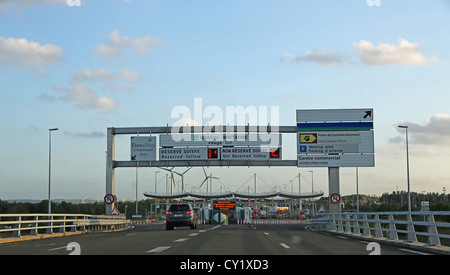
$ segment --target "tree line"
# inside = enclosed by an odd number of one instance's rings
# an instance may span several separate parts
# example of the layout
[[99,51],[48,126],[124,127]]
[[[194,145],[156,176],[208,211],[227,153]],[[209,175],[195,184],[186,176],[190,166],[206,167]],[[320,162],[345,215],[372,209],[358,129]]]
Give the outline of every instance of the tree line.
[[[401,211],[408,211],[408,193],[405,191],[394,191],[391,193],[385,193],[380,196],[359,195],[359,205],[360,212],[378,212]],[[429,211],[450,211],[450,194],[438,193],[411,192],[411,211],[421,211],[421,202],[429,202]],[[356,195],[344,196],[342,199],[344,203],[344,210],[356,210],[356,204],[357,200]]]

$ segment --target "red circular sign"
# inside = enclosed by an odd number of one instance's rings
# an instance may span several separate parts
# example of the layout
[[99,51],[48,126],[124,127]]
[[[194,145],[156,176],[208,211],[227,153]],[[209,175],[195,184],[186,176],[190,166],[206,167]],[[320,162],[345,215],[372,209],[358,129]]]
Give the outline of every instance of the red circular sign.
[[338,204],[340,202],[341,198],[339,194],[335,193],[331,195],[330,196],[330,202],[335,203],[333,204]]
[[114,195],[110,194],[107,194],[106,196],[105,194],[104,201],[106,204],[112,204],[114,201]]

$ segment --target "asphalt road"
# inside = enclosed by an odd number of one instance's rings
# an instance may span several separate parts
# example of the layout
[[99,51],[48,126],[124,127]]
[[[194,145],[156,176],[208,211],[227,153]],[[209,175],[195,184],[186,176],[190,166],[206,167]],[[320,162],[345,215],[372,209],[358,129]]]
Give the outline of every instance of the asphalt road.
[[83,255],[187,255],[191,256],[200,255],[231,255],[236,256],[243,255],[368,255],[373,252],[378,252],[382,255],[412,255],[420,253],[381,243],[378,250],[369,249],[367,242],[326,233],[313,232],[308,230],[304,224],[244,225],[199,225],[194,231],[188,227],[176,228],[172,231],[165,231],[165,224],[159,223],[152,224],[137,224],[131,229],[115,232],[98,232],[73,236],[37,240],[4,244],[0,244],[0,255],[67,255],[71,253]]

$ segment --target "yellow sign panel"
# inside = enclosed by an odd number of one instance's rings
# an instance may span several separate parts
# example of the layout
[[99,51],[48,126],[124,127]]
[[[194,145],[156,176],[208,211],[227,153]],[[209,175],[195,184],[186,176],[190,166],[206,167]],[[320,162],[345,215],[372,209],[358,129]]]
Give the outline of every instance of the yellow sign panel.
[[299,136],[301,145],[302,144],[305,143],[317,143],[317,134],[315,133],[301,133]]

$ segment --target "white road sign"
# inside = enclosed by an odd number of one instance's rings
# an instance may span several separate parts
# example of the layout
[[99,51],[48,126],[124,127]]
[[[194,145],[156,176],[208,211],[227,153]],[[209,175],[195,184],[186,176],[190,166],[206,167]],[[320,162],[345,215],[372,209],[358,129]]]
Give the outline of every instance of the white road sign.
[[357,109],[307,109],[297,110],[297,122],[331,122],[336,121],[340,122],[347,121],[373,121],[373,108],[361,108]]
[[215,152],[217,152],[217,148],[216,149],[208,148],[160,148],[159,151],[159,160],[207,160],[208,158],[208,151],[211,150],[216,150]]
[[136,137],[131,137],[131,160],[140,161],[155,161],[156,159],[156,137],[150,136],[139,136],[141,137],[134,136]]
[[297,154],[318,154],[351,153],[374,153],[374,138],[373,131],[318,131],[314,132],[298,132],[297,143]]
[[374,148],[374,140],[373,121],[374,113],[372,108],[357,109],[309,109],[297,110],[297,161],[298,167],[372,167],[375,165]]
[[254,160],[281,159],[281,148],[270,148],[272,149],[261,147],[235,147],[231,148],[221,148],[221,160],[235,160],[237,159]]
[[259,146],[263,145],[274,146],[281,146],[281,134],[277,133],[278,134],[249,134],[245,133],[237,134],[224,134],[226,133],[210,134],[205,133],[203,134],[182,134],[160,135],[160,147],[173,147],[202,146],[204,147],[209,146]]
[[358,154],[356,155],[297,155],[297,161],[298,167],[375,167],[375,161],[374,154]]

